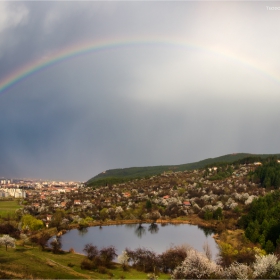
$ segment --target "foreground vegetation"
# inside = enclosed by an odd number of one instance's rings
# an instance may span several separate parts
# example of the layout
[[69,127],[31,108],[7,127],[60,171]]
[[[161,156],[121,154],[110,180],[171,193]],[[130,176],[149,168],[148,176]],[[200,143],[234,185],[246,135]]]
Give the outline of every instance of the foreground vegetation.
[[[42,250],[37,247],[25,246],[17,246],[16,250],[9,248],[7,253],[4,248],[0,248],[0,279],[25,279],[23,278],[31,279],[37,278],[44,279],[106,279],[110,278],[115,279],[147,279],[147,273],[131,268],[126,271],[123,270],[120,264],[114,263],[112,264],[111,268],[101,268],[99,273],[98,269],[94,270],[81,269],[81,263],[85,257],[82,255],[67,252],[63,252],[58,254],[54,254],[50,251]],[[161,273],[159,276],[160,279],[167,279],[169,278],[168,274]]]
[[4,218],[11,217],[11,218],[15,216],[15,211],[21,208],[22,207],[19,203],[19,200],[2,200],[4,199],[0,200],[0,218]]

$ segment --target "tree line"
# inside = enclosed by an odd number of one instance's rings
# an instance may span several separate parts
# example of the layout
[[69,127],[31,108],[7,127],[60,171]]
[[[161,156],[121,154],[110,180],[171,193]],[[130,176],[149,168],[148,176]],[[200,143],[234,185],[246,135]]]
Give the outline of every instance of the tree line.
[[280,249],[280,191],[277,190],[264,196],[254,200],[249,207],[249,210],[248,214],[242,216],[239,221],[239,225],[245,229],[245,233],[246,237],[254,243],[259,243],[266,252],[271,253],[275,251]]

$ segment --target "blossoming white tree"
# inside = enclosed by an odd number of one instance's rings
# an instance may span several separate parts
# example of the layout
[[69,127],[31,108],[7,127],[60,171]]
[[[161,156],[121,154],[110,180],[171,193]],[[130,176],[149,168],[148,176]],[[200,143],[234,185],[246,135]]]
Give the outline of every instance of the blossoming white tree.
[[268,254],[270,255],[266,255],[262,256],[256,255],[256,260],[253,265],[254,274],[253,272],[254,277],[259,278],[273,278],[277,275],[275,274],[279,274],[279,271],[276,271],[280,268],[279,267],[276,256],[272,254]]
[[193,249],[190,249],[187,254],[187,256],[180,266],[179,266],[173,271],[172,276],[173,279],[198,279],[215,278],[219,278],[220,274],[221,275],[222,268],[214,262],[209,260],[205,255]]
[[128,266],[129,257],[127,253],[127,251],[123,251],[121,255],[118,256],[118,260],[120,264],[121,264],[123,269],[125,270]]
[[14,249],[15,245],[15,239],[11,237],[8,235],[2,235],[4,236],[0,237],[0,245],[5,245],[6,249],[7,252],[7,247],[10,246],[8,247],[13,247]]
[[248,276],[250,269],[247,265],[236,262],[234,262],[228,267],[224,269],[224,273],[223,273],[225,278],[228,279],[240,279],[244,280],[248,279]]

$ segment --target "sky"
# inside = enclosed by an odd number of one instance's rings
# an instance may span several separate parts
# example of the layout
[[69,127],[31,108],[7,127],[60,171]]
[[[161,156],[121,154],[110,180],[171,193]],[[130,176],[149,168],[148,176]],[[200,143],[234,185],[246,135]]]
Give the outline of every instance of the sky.
[[280,153],[279,107],[280,97],[280,2],[273,1],[65,1],[0,1],[0,177],[85,181],[105,170],[119,168],[190,163],[212,157],[241,152],[263,154]]

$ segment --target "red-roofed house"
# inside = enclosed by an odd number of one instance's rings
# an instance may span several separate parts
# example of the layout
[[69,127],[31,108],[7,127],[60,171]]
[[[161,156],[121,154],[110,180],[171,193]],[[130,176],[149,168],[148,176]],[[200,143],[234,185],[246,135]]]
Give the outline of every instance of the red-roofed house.
[[191,205],[190,201],[185,201],[183,202],[184,206],[191,206]]

